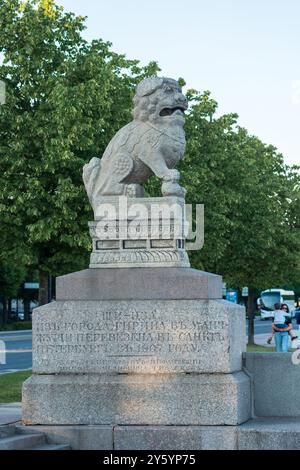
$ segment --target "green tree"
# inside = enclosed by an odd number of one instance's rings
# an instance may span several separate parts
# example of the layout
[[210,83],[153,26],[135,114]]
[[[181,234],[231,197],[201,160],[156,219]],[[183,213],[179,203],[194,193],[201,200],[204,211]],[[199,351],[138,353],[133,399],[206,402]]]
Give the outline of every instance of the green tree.
[[40,294],[39,301],[41,305],[48,301],[47,284],[48,273],[60,274],[87,266],[90,247],[87,222],[92,216],[81,178],[82,167],[92,156],[101,156],[112,135],[130,119],[132,93],[136,83],[145,76],[156,74],[158,68],[155,62],[141,69],[136,60],[129,60],[111,50],[111,44],[100,40],[89,42],[83,40],[84,18],[66,12],[53,1],[48,0],[40,1],[0,0],[0,52],[4,54],[4,61],[0,69],[0,78],[6,82],[6,104],[0,107],[0,206],[1,214],[0,229],[7,234],[7,239],[13,233],[13,245],[24,246],[30,267],[39,269]]
[[[244,173],[239,173],[239,191],[243,197],[235,200],[232,209],[236,216],[234,217],[235,227],[231,234],[222,263],[222,272],[230,284],[240,287],[248,285],[249,291],[248,299],[249,333],[249,343],[254,343],[254,315],[256,310],[257,291],[265,288],[283,285],[284,283],[294,281],[299,275],[299,264],[300,242],[294,222],[290,216],[291,204],[295,190],[294,182],[295,176],[294,170],[285,166],[281,155],[277,153],[274,147],[264,145],[258,138],[248,136],[243,155],[243,167]],[[243,129],[238,131],[244,133]]]
[[237,115],[233,114],[216,117],[217,103],[210,98],[209,92],[199,93],[192,90],[188,93],[191,105],[186,122],[187,148],[185,157],[181,163],[183,185],[187,188],[187,202],[205,203],[205,243],[201,251],[189,253],[192,263],[195,267],[222,274],[229,285],[241,289],[244,285],[249,287],[248,307],[249,323],[249,343],[253,342],[253,321],[256,304],[255,294],[261,289],[294,281],[299,277],[300,242],[299,237],[299,168],[290,168],[285,165],[282,157],[273,146],[263,144],[257,137],[249,135],[247,131],[237,125]]
[[9,313],[9,301],[13,298],[17,296],[21,284],[25,279],[26,270],[24,266],[21,266],[14,261],[16,260],[8,260],[6,261],[0,261],[0,300],[2,304],[2,312],[0,324],[6,324],[8,319]]

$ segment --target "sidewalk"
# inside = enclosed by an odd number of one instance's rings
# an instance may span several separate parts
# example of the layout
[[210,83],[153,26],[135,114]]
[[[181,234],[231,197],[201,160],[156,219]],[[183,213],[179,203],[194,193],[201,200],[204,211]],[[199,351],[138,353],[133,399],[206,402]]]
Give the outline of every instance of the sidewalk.
[[[274,336],[270,345],[269,343],[268,345],[267,340],[270,336],[270,333],[264,333],[262,334],[258,334],[254,336],[254,341],[256,345],[265,346],[263,347],[270,348],[275,347],[275,341]],[[295,332],[298,337],[298,339],[293,341],[293,347],[291,348],[291,342],[290,340],[289,348],[293,349],[295,349],[298,347],[300,347],[300,343],[299,332],[297,329]]]
[[269,348],[275,347],[275,342],[274,337],[271,344],[269,344],[268,345],[267,340],[270,336],[270,333],[261,333],[263,334],[258,334],[254,336],[254,340],[255,344]]

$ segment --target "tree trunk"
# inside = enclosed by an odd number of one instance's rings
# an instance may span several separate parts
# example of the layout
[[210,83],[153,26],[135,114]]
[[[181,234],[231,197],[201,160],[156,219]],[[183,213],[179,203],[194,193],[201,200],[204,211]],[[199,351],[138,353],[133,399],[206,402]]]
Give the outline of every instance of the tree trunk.
[[2,298],[1,297],[0,304],[2,304],[2,309],[0,317],[0,324],[1,326],[4,325],[4,299]]
[[12,301],[13,300],[9,299],[7,301],[7,315],[9,320],[13,319],[12,318]]
[[53,281],[52,275],[50,274],[49,273],[48,280],[48,302],[49,304],[52,300]]
[[8,321],[8,315],[7,304],[7,300],[5,297],[3,300],[3,325],[6,325]]
[[23,302],[24,306],[24,321],[29,321],[30,319],[30,300],[26,299],[25,298]]
[[249,287],[248,294],[247,312],[248,316],[248,344],[250,345],[254,345],[254,321],[256,309],[255,300],[255,292],[254,288]]
[[39,294],[38,301],[40,306],[48,303],[48,296],[49,298],[48,289],[48,273],[44,271],[40,270],[39,271]]

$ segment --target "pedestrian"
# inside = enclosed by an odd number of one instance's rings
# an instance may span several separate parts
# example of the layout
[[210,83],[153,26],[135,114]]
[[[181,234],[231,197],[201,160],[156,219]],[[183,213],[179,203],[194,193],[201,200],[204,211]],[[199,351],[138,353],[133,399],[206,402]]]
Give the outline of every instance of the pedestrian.
[[276,352],[288,352],[289,340],[289,333],[292,329],[292,324],[286,325],[286,317],[288,313],[285,308],[283,309],[279,303],[274,303],[274,321],[272,325],[272,335],[267,342],[270,343],[273,335],[275,335]]

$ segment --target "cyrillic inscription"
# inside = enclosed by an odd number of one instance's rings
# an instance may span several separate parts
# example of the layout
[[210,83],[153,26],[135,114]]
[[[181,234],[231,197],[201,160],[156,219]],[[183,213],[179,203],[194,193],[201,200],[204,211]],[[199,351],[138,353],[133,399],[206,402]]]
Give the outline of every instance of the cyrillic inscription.
[[[49,315],[35,315],[34,322],[33,360],[36,370],[54,371],[55,366],[58,372],[71,370],[98,372],[122,372],[193,371],[201,370],[204,362],[215,360],[229,351],[228,327],[228,319],[226,315],[218,313],[214,316],[208,309],[198,308],[196,301],[191,304],[182,302],[179,309],[172,301],[161,305],[157,302],[143,301],[134,302],[137,306],[132,308],[129,302],[115,302],[112,309],[110,302],[84,302],[56,302]],[[79,310],[83,304],[85,309]]]

